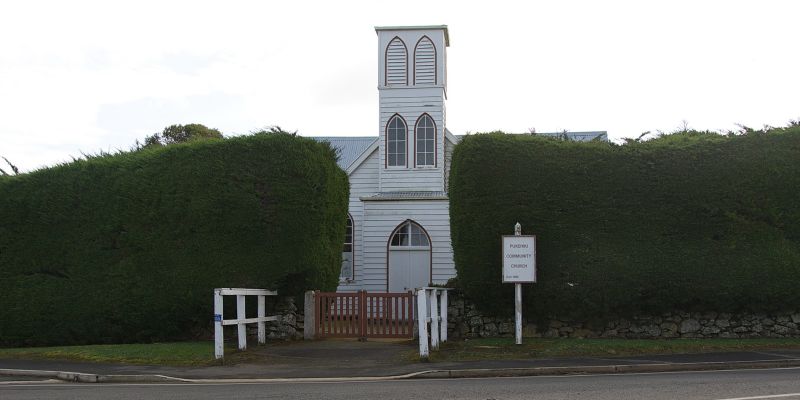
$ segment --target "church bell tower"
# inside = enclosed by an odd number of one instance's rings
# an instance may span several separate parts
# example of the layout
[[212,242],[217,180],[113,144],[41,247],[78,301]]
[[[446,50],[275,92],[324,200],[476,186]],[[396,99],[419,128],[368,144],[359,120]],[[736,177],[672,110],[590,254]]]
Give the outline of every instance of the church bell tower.
[[380,192],[445,192],[444,165],[445,107],[446,93],[446,48],[450,46],[447,25],[409,26],[377,27],[379,71],[378,75],[379,109]]

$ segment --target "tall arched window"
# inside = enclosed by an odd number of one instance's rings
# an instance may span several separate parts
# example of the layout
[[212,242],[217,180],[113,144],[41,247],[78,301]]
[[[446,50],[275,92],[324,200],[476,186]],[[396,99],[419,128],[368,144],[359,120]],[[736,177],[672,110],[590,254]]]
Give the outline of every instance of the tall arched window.
[[417,166],[435,166],[436,162],[436,127],[432,118],[427,114],[423,114],[417,121],[415,131],[416,145],[415,162]]
[[414,85],[427,84],[437,84],[436,67],[436,50],[434,45],[430,38],[424,35],[416,44],[414,52]]
[[354,234],[352,217],[348,214],[347,218],[345,239],[342,251],[342,263],[340,273],[340,281],[352,281],[354,278]]
[[399,115],[395,114],[389,121],[387,125],[386,140],[386,165],[390,167],[405,166],[407,158],[406,149],[407,127],[405,121]]
[[398,37],[394,37],[389,43],[386,49],[385,58],[385,86],[408,85],[407,50],[405,43]]

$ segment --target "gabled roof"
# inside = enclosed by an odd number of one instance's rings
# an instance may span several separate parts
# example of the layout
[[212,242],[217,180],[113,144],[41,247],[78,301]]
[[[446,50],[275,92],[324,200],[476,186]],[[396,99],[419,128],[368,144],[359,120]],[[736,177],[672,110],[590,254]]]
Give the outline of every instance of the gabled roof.
[[[337,163],[339,167],[348,172],[348,174],[355,170],[358,165],[354,165],[354,163],[359,164],[370,154],[364,154],[377,145],[378,137],[374,136],[365,136],[323,137],[308,137],[311,139],[330,143],[337,151],[339,155],[339,159]],[[455,144],[460,138],[450,133],[446,128],[446,138]]]
[[309,137],[312,139],[329,143],[336,149],[339,156],[338,165],[344,170],[348,170],[352,163],[358,159],[370,146],[378,140],[378,137],[374,136],[360,136],[358,137]]

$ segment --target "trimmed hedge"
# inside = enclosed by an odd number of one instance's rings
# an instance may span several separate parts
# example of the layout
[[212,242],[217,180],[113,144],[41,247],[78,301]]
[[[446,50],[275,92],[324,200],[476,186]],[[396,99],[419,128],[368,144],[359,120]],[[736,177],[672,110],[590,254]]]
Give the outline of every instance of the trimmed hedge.
[[484,311],[497,315],[513,314],[513,284],[501,284],[501,235],[512,234],[515,222],[521,222],[524,234],[538,235],[538,283],[524,285],[524,311],[529,318],[571,317],[602,320],[613,316],[654,315],[674,310],[731,312],[744,311],[761,312],[800,308],[800,126],[746,134],[723,136],[707,132],[681,132],[645,142],[620,145],[600,142],[578,143],[524,135],[480,134],[465,137],[454,151],[450,185],[452,238],[459,285]]
[[145,341],[185,338],[211,324],[213,287],[244,287],[277,289],[281,295],[297,295],[308,289],[334,290],[337,285],[345,227],[349,186],[346,175],[336,164],[336,153],[328,145],[289,135],[259,135],[189,143],[93,158],[0,180],[0,344],[25,345]]

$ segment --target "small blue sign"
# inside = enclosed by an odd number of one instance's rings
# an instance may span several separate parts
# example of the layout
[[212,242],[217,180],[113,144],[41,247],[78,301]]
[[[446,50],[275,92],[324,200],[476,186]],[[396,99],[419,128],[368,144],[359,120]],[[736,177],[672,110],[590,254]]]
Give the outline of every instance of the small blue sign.
[[217,322],[221,322],[222,320],[222,315],[220,314],[214,314],[214,321]]

